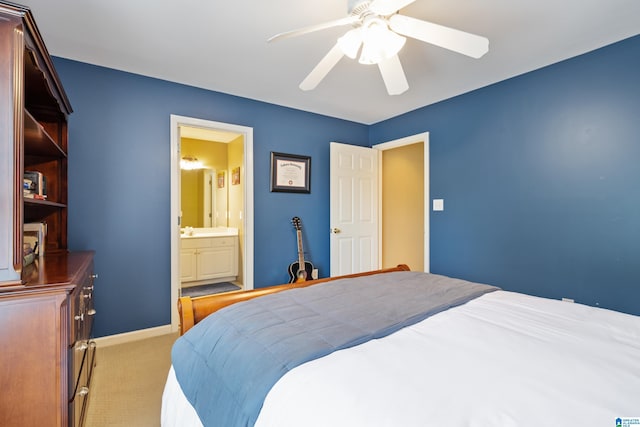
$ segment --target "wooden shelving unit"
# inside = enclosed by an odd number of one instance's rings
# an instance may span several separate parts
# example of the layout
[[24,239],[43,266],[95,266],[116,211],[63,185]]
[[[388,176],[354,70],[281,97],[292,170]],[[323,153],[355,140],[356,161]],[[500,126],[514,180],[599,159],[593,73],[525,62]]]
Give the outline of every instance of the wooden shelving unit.
[[25,109],[24,112],[24,139],[25,161],[30,157],[37,158],[58,159],[66,158],[66,153],[47,132],[41,124]]
[[[95,345],[91,339],[91,326],[96,313],[93,303],[94,277],[92,252],[69,252],[67,241],[67,200],[68,136],[67,119],[72,110],[29,8],[0,0],[0,136],[0,270],[0,346],[2,353],[0,376],[3,392],[0,398],[0,426],[80,426],[83,422],[94,363]],[[44,256],[36,257],[34,262],[25,266],[23,257],[24,223],[45,222],[47,230]],[[25,198],[23,192],[24,171],[40,172],[46,179],[46,199]]]

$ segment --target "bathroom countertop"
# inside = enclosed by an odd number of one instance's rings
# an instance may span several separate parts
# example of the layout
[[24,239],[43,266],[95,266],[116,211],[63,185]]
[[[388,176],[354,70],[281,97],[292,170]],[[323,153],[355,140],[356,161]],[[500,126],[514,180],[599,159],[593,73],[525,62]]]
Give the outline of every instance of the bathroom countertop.
[[205,228],[181,229],[181,238],[186,239],[199,238],[222,237],[234,237],[238,236],[238,228],[215,227],[217,228]]

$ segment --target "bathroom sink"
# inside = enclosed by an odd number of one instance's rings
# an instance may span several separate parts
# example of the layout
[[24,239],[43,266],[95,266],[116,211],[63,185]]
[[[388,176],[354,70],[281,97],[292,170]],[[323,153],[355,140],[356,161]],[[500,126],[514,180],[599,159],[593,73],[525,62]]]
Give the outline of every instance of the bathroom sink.
[[229,237],[238,235],[238,228],[225,227],[203,228],[194,228],[186,227],[181,230],[181,238],[194,238],[217,237]]

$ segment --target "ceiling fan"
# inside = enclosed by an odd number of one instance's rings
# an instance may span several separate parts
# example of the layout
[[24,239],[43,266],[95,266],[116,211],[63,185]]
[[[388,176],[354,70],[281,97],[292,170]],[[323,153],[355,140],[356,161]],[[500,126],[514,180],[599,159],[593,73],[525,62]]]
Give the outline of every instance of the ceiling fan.
[[484,37],[399,14],[397,11],[417,0],[349,0],[349,13],[347,17],[286,32],[275,35],[267,40],[270,42],[339,26],[350,25],[355,27],[340,37],[335,45],[320,61],[299,86],[302,90],[313,90],[340,60],[345,55],[354,59],[360,54],[359,62],[365,64],[377,64],[389,95],[399,95],[409,88],[398,54],[406,41],[406,37],[410,37],[475,58],[481,58],[488,50],[489,40]]

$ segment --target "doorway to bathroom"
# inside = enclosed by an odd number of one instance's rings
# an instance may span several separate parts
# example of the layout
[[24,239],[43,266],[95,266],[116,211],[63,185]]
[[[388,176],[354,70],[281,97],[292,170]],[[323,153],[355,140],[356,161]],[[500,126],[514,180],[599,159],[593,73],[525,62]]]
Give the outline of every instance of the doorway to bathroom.
[[172,329],[178,330],[177,300],[183,288],[186,293],[218,292],[241,289],[253,289],[253,133],[252,128],[225,123],[171,115],[171,207],[172,215],[171,238],[171,309]]

